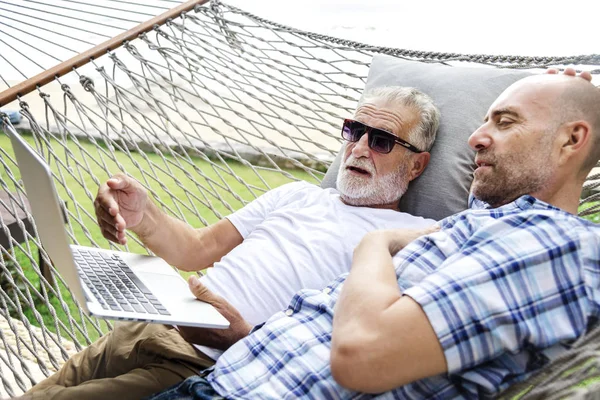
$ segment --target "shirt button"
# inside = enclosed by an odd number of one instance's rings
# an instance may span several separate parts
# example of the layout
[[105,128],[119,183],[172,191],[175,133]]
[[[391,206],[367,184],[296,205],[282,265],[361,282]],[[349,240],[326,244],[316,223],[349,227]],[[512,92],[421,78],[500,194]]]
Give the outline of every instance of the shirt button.
[[331,293],[331,289],[330,288],[326,288],[322,290],[322,293],[327,294]]
[[293,311],[292,309],[288,309],[285,311],[285,315],[289,316],[293,315]]

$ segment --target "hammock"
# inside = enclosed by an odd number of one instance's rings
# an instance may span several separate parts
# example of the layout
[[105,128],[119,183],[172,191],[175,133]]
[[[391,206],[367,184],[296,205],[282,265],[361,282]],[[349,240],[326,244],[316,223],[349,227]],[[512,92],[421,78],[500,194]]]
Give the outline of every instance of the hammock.
[[[377,47],[298,30],[278,24],[220,2],[158,0],[141,3],[106,0],[75,17],[71,16],[83,8],[78,1],[30,1],[11,8],[0,4],[0,60],[21,74],[24,82],[10,82],[7,70],[0,70],[0,107],[19,110],[24,120],[13,125],[7,113],[0,114],[3,130],[14,130],[23,135],[52,167],[55,183],[64,202],[66,228],[74,244],[108,248],[97,227],[92,204],[98,185],[120,169],[137,178],[166,212],[197,227],[210,224],[280,184],[301,179],[318,184],[340,148],[339,121],[352,113],[364,86],[372,55],[382,53],[412,60],[450,64],[474,64],[505,68],[542,68],[575,64],[599,74],[600,56],[554,57],[519,57],[436,53]],[[112,327],[110,323],[85,316],[39,243],[8,138],[3,134],[0,138],[0,231],[7,240],[0,247],[0,397],[18,395],[59,368],[66,359]],[[598,332],[583,338],[577,350],[569,353],[535,380],[536,386],[527,396],[534,398],[562,397],[595,389],[590,377],[598,377]],[[600,210],[599,173],[588,177],[580,214],[596,218]],[[127,251],[147,251],[135,236],[130,236]],[[510,398],[531,388],[528,383],[512,390]]]

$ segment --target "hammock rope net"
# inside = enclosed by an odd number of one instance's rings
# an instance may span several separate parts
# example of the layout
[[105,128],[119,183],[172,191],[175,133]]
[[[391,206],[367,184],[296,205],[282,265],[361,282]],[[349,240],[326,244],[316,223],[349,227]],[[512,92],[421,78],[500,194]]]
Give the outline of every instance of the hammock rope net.
[[[138,179],[166,212],[197,227],[213,223],[274,187],[293,180],[305,180],[318,184],[340,147],[339,121],[351,115],[364,87],[372,54],[381,53],[409,59],[450,64],[466,63],[504,68],[542,68],[575,64],[596,74],[600,73],[598,55],[570,57],[523,57],[435,53],[378,47],[306,32],[272,22],[215,0],[173,17],[138,37],[41,87],[2,108],[19,110],[24,121],[12,124],[8,114],[1,113],[3,130],[13,130],[23,135],[49,164],[65,211],[65,226],[73,243],[115,249],[99,232],[92,206],[99,184],[120,170]],[[0,277],[0,395],[16,396],[59,368],[63,361],[111,328],[110,323],[85,316],[39,243],[10,143],[5,134],[0,136],[0,190],[6,194],[0,200],[0,230],[6,238],[6,245],[1,245]],[[113,13],[126,2],[103,1],[103,9],[88,13],[78,27],[80,35],[70,33],[71,48],[50,39],[43,47],[30,42],[28,52],[45,51],[48,65],[36,61],[30,70],[45,69],[109,37],[92,28],[93,24],[111,25],[105,31],[117,36],[117,26],[134,26],[180,2],[160,0],[145,5],[145,11]],[[574,365],[593,360],[564,383],[561,394],[590,389],[572,385],[598,375],[596,336],[589,336]],[[581,214],[594,217],[600,210],[599,173],[587,178]],[[39,28],[51,31],[61,20],[48,11]],[[0,34],[8,34],[0,44],[18,50],[17,41],[11,44],[5,22],[0,19]],[[129,236],[128,251],[147,251],[135,236]],[[558,384],[556,374],[538,384],[536,390]],[[28,25],[15,23],[21,16],[15,14],[12,29],[29,30]],[[14,67],[23,63],[10,60],[1,50],[0,57]],[[12,84],[0,73],[0,80],[8,91]],[[57,45],[70,49],[60,59]],[[105,18],[109,14],[124,16],[113,21]],[[70,0],[60,7],[74,7]],[[13,58],[26,54],[16,51]]]

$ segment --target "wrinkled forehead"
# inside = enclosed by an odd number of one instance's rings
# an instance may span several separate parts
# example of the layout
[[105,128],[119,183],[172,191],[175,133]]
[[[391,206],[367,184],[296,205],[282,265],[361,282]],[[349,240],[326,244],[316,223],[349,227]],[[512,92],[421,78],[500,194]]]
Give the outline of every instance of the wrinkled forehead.
[[405,133],[410,132],[419,120],[419,116],[416,110],[409,106],[398,104],[392,104],[380,99],[372,99],[358,107],[354,115],[354,119],[373,127],[385,130],[399,136],[404,136]]

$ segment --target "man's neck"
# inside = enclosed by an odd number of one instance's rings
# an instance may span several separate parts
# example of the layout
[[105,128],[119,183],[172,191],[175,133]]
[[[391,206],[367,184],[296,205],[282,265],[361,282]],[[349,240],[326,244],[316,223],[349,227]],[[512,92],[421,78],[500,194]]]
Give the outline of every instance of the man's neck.
[[563,184],[556,188],[547,188],[531,194],[534,197],[572,214],[577,215],[578,213],[579,201],[581,194],[584,180],[579,180],[575,177],[570,177],[573,179],[567,179],[563,180]]
[[383,209],[398,210],[399,208],[399,200],[396,201],[391,203],[385,204],[354,204],[353,200],[352,199],[348,199],[341,195],[340,196],[340,200],[345,204],[349,206],[374,208]]
[[579,196],[568,196],[563,193],[560,193],[556,195],[549,198],[545,198],[532,193],[532,196],[549,204],[560,209],[572,214],[577,215],[578,211],[579,201]]

